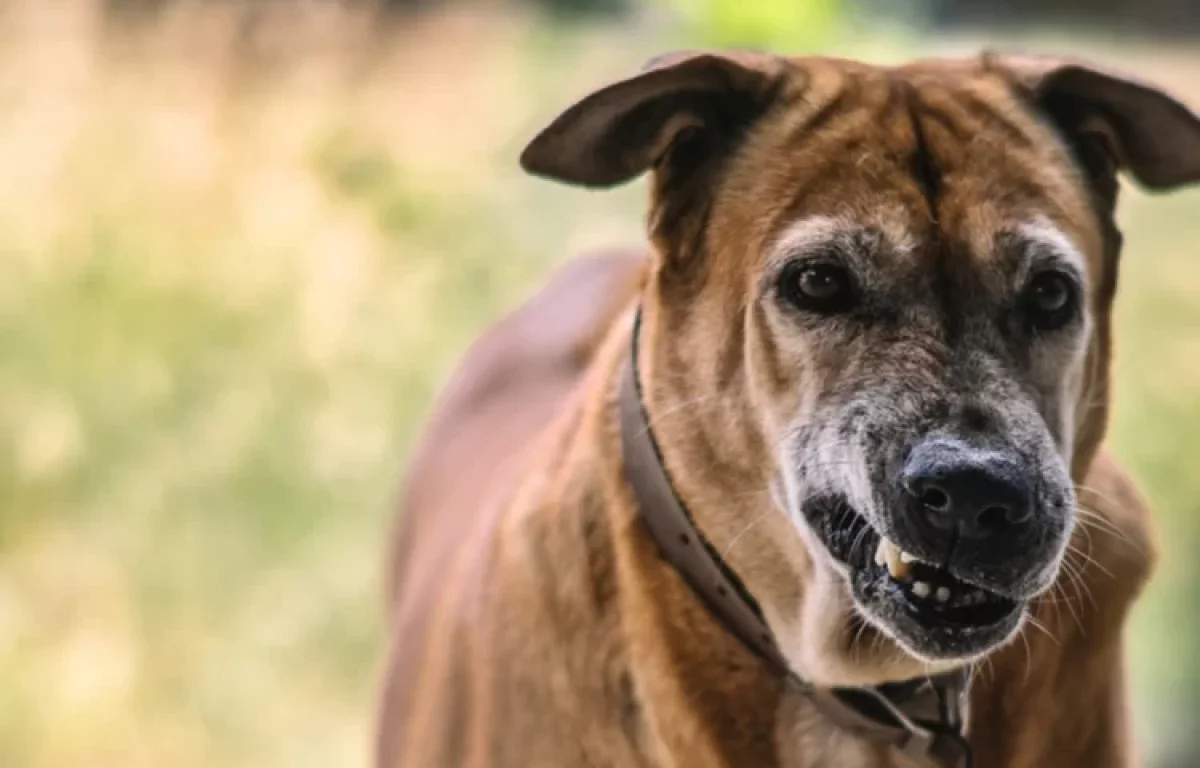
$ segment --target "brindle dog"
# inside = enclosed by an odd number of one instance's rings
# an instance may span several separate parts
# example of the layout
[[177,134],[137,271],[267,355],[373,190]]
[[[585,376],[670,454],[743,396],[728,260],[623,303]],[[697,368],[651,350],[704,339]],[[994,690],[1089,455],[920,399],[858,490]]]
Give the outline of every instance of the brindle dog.
[[570,107],[528,146],[521,161],[533,173],[577,185],[607,188],[650,171],[649,255],[611,254],[571,264],[537,297],[478,342],[446,393],[415,456],[395,542],[389,654],[376,760],[381,768],[600,766],[911,766],[899,752],[841,728],[718,622],[652,539],[624,473],[617,400],[636,332],[643,405],[673,488],[713,551],[757,603],[793,675],[815,686],[874,686],[971,666],[967,732],[978,767],[1132,765],[1122,655],[1124,618],[1154,564],[1147,509],[1129,478],[1100,447],[1108,418],[1111,317],[1122,240],[1112,218],[1121,170],[1148,189],[1166,190],[1200,180],[1200,118],[1155,88],[1078,63],[1001,55],[884,68],[843,60],[687,52],[664,58]]

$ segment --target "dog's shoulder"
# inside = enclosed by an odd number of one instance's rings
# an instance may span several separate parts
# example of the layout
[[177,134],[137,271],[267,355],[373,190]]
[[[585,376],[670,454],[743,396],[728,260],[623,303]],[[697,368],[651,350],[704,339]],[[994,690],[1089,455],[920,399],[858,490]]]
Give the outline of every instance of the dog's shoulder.
[[1078,491],[1078,543],[1093,560],[1097,568],[1108,572],[1099,578],[1118,583],[1119,589],[1130,602],[1135,597],[1150,576],[1157,561],[1157,546],[1151,505],[1132,475],[1110,450],[1101,449]]

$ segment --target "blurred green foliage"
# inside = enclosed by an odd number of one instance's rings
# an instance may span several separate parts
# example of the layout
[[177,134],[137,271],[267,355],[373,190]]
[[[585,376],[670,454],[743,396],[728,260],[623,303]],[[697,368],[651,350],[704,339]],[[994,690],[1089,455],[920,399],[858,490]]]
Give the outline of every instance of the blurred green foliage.
[[1127,236],[1117,316],[1120,330],[1116,376],[1117,412],[1110,435],[1118,454],[1129,463],[1157,513],[1162,560],[1152,583],[1135,609],[1130,635],[1137,717],[1145,746],[1156,759],[1149,765],[1182,768],[1200,764],[1200,736],[1194,727],[1200,704],[1200,567],[1193,553],[1200,540],[1200,474],[1191,469],[1200,457],[1200,257],[1195,248],[1197,194],[1193,192],[1169,197],[1130,197],[1122,214]]
[[800,52],[819,50],[837,38],[844,20],[845,0],[756,0],[750,3],[743,0],[663,0],[683,22],[688,35],[699,44],[718,47],[767,49]]

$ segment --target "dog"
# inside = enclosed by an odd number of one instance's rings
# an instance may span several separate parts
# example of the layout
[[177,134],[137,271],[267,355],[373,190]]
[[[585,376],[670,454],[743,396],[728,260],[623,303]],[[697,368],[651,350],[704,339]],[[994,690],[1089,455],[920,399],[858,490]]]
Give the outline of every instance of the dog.
[[1127,712],[1122,626],[1155,564],[1151,515],[1133,480],[1102,446],[1108,417],[1110,352],[1121,237],[1113,218],[1121,173],[1150,190],[1170,190],[1200,180],[1200,118],[1159,89],[1081,62],[994,53],[885,68],[844,60],[733,52],[669,54],[572,105],[527,145],[520,161],[531,174],[584,187],[608,188],[649,173],[648,247],[569,261],[542,291],[476,342],[440,400],[413,457],[390,556],[389,645],[378,711],[376,765],[386,768],[593,766],[863,766],[1125,766],[1137,763]]

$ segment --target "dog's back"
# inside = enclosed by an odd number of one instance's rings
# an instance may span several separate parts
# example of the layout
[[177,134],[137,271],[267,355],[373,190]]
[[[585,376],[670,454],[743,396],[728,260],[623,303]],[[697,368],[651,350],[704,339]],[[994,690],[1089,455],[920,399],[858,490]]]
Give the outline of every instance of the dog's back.
[[[645,261],[642,251],[615,250],[573,260],[564,265],[538,293],[480,336],[460,363],[436,405],[413,454],[400,503],[387,572],[387,596],[393,642],[409,648],[392,648],[391,662],[412,665],[413,669],[390,669],[382,714],[384,721],[394,721],[405,710],[415,684],[416,661],[424,654],[412,645],[426,641],[440,592],[466,540],[485,538],[521,473],[536,438],[563,408],[615,316],[626,306],[640,281]],[[397,764],[385,758],[381,764]]]
[[465,529],[483,523],[478,517],[487,500],[495,497],[518,472],[526,447],[553,418],[572,391],[614,316],[628,302],[645,262],[641,251],[609,251],[573,260],[564,265],[538,293],[480,336],[460,363],[436,405],[413,454],[403,492],[388,574],[388,603],[395,609],[403,581],[434,578]]

